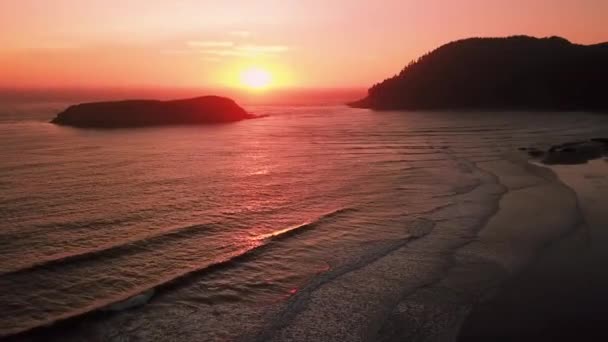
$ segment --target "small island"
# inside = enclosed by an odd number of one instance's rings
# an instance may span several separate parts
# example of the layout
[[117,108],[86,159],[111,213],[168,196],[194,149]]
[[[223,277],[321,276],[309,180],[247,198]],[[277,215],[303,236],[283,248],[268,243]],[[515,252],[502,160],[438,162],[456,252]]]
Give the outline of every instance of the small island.
[[225,97],[213,96],[205,96],[196,98],[166,101],[152,100],[132,100],[105,102],[84,103],[71,106],[56,116],[51,122],[57,124],[77,127],[96,128],[115,128],[138,127],[168,125],[211,124],[234,122],[247,119],[256,118],[256,116],[247,112],[234,101]]
[[608,100],[605,95],[605,83],[608,78],[608,43],[585,45],[574,44],[561,37],[537,38],[526,36],[515,36],[504,38],[472,38],[449,43],[410,63],[400,73],[373,86],[368,91],[368,97],[349,104],[353,107],[383,110],[429,110],[464,109],[592,111],[608,111]]

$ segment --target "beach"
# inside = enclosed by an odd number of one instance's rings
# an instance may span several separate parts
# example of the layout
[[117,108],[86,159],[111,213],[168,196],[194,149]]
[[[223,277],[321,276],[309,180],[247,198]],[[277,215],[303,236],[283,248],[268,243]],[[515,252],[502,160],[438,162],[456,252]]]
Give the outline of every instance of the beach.
[[604,326],[608,315],[608,296],[606,292],[608,281],[605,271],[608,260],[605,246],[607,242],[605,229],[608,225],[608,216],[605,210],[605,201],[608,194],[608,164],[605,159],[597,159],[581,165],[552,165],[551,170],[564,185],[568,187],[576,198],[580,220],[575,228],[559,239],[547,245],[531,265],[499,289],[494,297],[474,308],[461,333],[460,340],[465,341],[487,340],[489,338],[496,340],[536,341],[541,340],[574,340],[585,338],[605,339],[608,335]]

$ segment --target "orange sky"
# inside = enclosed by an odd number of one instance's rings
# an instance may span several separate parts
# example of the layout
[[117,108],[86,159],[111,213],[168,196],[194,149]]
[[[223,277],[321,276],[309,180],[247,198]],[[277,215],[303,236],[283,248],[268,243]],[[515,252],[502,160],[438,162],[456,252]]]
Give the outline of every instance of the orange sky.
[[559,35],[577,43],[594,43],[608,40],[608,0],[295,0],[94,0],[1,0],[0,5],[0,87],[102,87],[107,86],[214,87],[237,86],[239,73],[250,67],[265,68],[273,74],[275,87],[353,87],[368,86],[399,71],[409,61],[447,41],[473,36],[498,36],[525,34],[540,36]]

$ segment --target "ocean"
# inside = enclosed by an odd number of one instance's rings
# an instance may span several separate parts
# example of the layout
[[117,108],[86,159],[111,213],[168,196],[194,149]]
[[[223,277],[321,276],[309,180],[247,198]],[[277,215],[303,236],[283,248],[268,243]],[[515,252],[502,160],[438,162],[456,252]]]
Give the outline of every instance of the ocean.
[[[21,104],[0,104],[0,337],[61,341],[130,340],[153,341],[189,340],[204,341],[329,341],[377,340],[395,330],[394,311],[409,300],[407,308],[423,321],[437,321],[436,315],[447,317],[432,329],[453,333],[474,302],[533,258],[503,234],[501,249],[476,250],[474,259],[454,256],[480,238],[479,234],[501,207],[501,200],[511,188],[484,164],[506,163],[519,146],[542,146],[607,134],[608,116],[588,113],[460,112],[377,112],[340,106],[253,106],[246,109],[268,117],[222,125],[100,130],[63,127],[47,123],[67,103]],[[463,270],[449,286],[437,286],[456,268]],[[547,180],[522,167],[514,177]],[[434,288],[432,298],[421,296],[421,289]],[[576,216],[562,220],[569,226],[576,225]],[[529,248],[536,252],[546,240]]]

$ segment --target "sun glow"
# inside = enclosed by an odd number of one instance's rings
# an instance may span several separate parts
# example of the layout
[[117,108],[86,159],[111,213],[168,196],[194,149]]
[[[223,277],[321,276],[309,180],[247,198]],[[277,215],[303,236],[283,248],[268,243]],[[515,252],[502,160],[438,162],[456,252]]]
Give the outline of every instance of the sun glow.
[[253,89],[264,89],[269,87],[273,81],[271,73],[266,70],[259,68],[250,68],[243,71],[240,76],[240,81],[243,86]]

